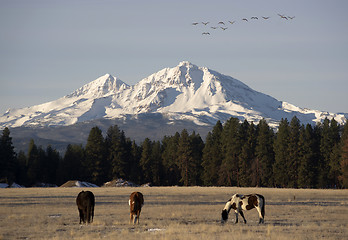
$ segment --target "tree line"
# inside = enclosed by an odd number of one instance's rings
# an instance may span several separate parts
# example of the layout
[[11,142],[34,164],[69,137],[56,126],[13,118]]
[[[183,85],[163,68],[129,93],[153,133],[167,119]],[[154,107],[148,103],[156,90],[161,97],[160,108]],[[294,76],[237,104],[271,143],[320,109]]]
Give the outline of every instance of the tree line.
[[231,118],[223,125],[219,120],[206,137],[205,143],[198,133],[189,133],[185,128],[181,133],[177,132],[174,136],[164,136],[161,141],[153,141],[147,138],[140,144],[126,137],[124,132],[116,125],[110,126],[104,138],[102,131],[97,126],[91,129],[85,146],[73,144],[68,145],[63,156],[49,145],[45,150],[31,139],[27,153],[22,151],[15,153],[9,128],[5,128],[2,133],[0,145],[0,181],[9,183],[14,182],[27,186],[32,186],[40,182],[60,185],[68,180],[78,180],[91,182],[100,185],[115,178],[123,178],[138,183],[150,183],[156,186],[162,185],[167,186],[177,185],[190,186],[233,186],[248,187],[252,186],[267,187],[314,188],[348,188],[348,124],[341,126],[334,120],[326,119],[321,123],[314,126],[309,124],[305,125],[301,124],[298,118],[294,117],[290,122],[286,119],[282,119],[276,133],[263,119],[256,125],[247,121],[241,122],[236,118]]

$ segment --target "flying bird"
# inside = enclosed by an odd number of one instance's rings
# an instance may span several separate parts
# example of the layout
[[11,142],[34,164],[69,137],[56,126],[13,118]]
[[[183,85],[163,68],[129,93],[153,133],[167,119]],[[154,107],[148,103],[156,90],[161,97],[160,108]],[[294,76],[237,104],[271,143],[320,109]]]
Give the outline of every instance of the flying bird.
[[241,19],[248,22],[248,19],[245,18]]
[[193,25],[197,25],[199,23],[195,22],[193,23],[191,24]]
[[222,30],[225,30],[229,28],[225,27],[227,28],[221,27]]
[[234,21],[229,21],[230,24],[234,24],[236,22]]
[[288,18],[292,20],[293,18],[294,20],[295,16],[292,17],[288,16]]
[[263,17],[265,16],[261,17],[266,20],[270,18],[271,17]]
[[225,25],[225,23],[221,21],[217,24],[221,24]]
[[210,22],[202,22],[202,24],[206,25]]
[[214,26],[210,27],[213,29],[217,29],[217,27],[212,27]]
[[279,14],[278,15],[282,18],[288,20],[288,18],[286,16]]
[[210,33],[208,32],[203,32],[202,35],[210,35]]
[[251,17],[251,19],[258,19],[258,17]]

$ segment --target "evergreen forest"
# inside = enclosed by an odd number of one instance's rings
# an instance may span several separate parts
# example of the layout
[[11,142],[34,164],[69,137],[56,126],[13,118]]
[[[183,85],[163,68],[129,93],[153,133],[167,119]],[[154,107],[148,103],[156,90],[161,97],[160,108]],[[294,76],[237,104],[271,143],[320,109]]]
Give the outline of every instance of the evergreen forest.
[[241,122],[236,118],[231,118],[223,125],[219,120],[206,137],[205,141],[195,132],[190,133],[185,129],[172,136],[164,136],[161,141],[153,141],[147,137],[140,145],[126,137],[124,132],[116,125],[110,126],[105,134],[96,126],[91,129],[85,146],[72,144],[68,145],[63,155],[49,145],[46,149],[36,145],[32,139],[27,152],[15,152],[9,128],[3,129],[0,141],[0,182],[5,182],[10,184],[14,182],[26,186],[35,186],[39,183],[48,183],[60,185],[69,180],[76,180],[85,181],[100,185],[113,179],[122,178],[138,184],[149,183],[154,186],[219,186],[303,188],[348,188],[348,124],[340,125],[334,120],[326,119],[321,123],[314,126],[309,124],[302,125],[297,117],[293,117],[290,122],[286,119],[281,119],[276,133],[263,119],[256,125],[247,121]]

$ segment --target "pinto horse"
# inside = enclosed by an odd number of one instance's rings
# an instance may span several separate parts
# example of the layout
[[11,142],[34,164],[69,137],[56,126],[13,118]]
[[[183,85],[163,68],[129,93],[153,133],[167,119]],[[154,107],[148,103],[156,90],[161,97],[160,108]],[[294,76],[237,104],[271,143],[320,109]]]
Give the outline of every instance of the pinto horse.
[[[144,201],[143,194],[139,192],[133,192],[130,196],[129,200],[130,210],[130,223],[136,224],[134,223],[138,222],[139,225],[139,220],[141,209],[144,204]],[[133,218],[134,216],[134,220],[133,222]]]
[[95,202],[95,198],[93,193],[89,191],[81,191],[78,195],[76,199],[76,203],[78,208],[80,220],[80,224],[82,222],[87,224],[93,222],[94,212]]
[[246,220],[243,213],[243,210],[249,210],[255,208],[256,208],[259,214],[259,224],[264,223],[265,207],[265,200],[263,196],[258,194],[243,195],[241,194],[234,194],[231,199],[228,200],[221,214],[222,218],[221,222],[224,223],[228,220],[228,215],[231,209],[234,209],[235,213],[236,219],[235,223],[238,223],[238,212],[243,218],[245,224]]

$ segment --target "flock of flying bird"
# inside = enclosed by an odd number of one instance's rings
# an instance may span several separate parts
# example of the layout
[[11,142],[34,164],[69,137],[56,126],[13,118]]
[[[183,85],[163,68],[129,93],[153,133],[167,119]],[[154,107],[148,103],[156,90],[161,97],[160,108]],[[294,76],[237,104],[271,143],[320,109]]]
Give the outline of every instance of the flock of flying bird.
[[[213,30],[220,28],[225,31],[225,30],[229,29],[226,26],[225,22],[221,21],[219,22],[218,23],[219,27],[215,26],[211,26],[211,29],[215,29]],[[291,20],[295,18],[295,16],[291,17],[292,16],[287,16],[282,14],[278,14],[278,16],[282,19],[287,20]],[[249,19],[253,20],[257,20],[260,18],[256,16],[254,16]],[[262,16],[261,18],[265,20],[267,20],[271,17],[267,16]],[[206,26],[211,22],[202,22],[200,23]],[[210,35],[210,32],[203,32],[202,35]],[[242,21],[248,22],[250,21],[246,18],[242,18]],[[194,22],[191,24],[195,26],[199,24],[198,22]],[[233,24],[237,21],[227,21],[231,24]]]

